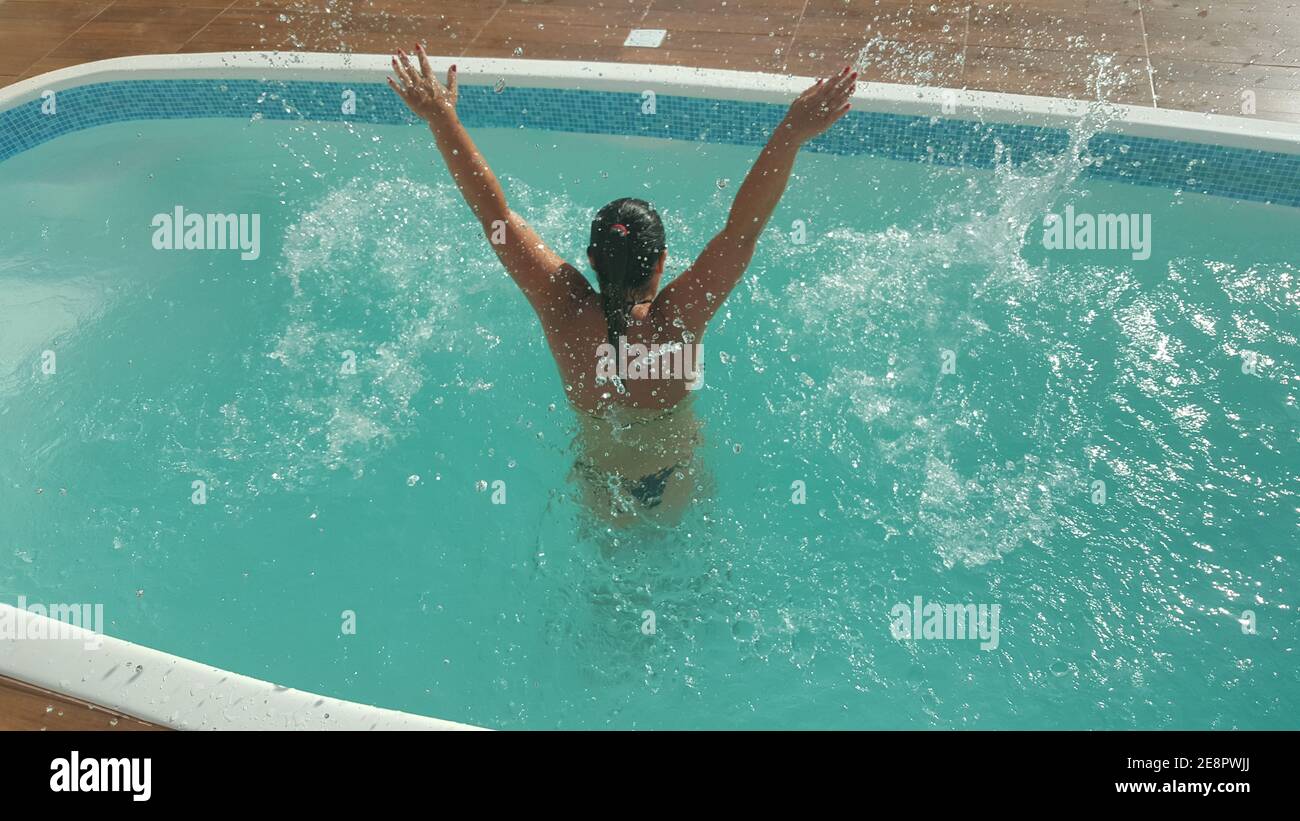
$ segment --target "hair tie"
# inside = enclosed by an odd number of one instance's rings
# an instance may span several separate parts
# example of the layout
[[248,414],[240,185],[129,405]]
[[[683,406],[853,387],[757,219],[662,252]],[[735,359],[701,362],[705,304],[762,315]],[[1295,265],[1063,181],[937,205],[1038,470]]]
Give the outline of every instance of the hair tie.
[[620,223],[616,223],[611,226],[611,230],[615,231],[624,237],[628,236],[629,232],[627,228],[624,224]]

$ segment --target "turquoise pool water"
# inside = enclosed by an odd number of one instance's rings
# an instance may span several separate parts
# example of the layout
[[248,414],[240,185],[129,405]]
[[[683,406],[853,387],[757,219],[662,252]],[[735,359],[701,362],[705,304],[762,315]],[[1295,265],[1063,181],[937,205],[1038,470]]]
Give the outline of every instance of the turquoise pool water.
[[[749,273],[704,338],[708,370],[698,399],[714,496],[674,531],[610,534],[585,518],[567,481],[575,421],[533,315],[476,231],[423,129],[217,120],[115,124],[57,139],[0,165],[0,594],[4,601],[103,602],[109,634],[293,687],[490,727],[1255,728],[1300,726],[1296,619],[1300,211],[1076,179],[1085,156],[1038,168],[979,173],[864,158],[805,155]],[[650,198],[666,218],[672,271],[680,270],[719,226],[754,148],[486,129],[475,134],[518,209],[567,259],[582,261],[590,213],[618,195]],[[1151,214],[1151,254],[1043,249],[1041,219],[1070,205],[1078,212]],[[180,205],[190,212],[259,213],[261,253],[154,250],[151,219]],[[892,607],[922,600],[1000,606],[996,649],[968,640],[900,640],[891,635]],[[195,480],[206,482],[206,505],[192,504]],[[806,504],[792,504],[793,482],[806,483]],[[506,504],[492,504],[494,482],[505,482]]]

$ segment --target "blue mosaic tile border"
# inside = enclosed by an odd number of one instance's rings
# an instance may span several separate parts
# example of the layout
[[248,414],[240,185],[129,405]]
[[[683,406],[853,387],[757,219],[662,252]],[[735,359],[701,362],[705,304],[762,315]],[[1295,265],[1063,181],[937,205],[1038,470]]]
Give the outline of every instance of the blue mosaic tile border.
[[[58,91],[55,115],[43,114],[41,98],[0,112],[0,161],[68,133],[113,122],[206,117],[333,121],[385,124],[417,122],[385,84],[291,81],[174,79],[113,81]],[[494,88],[463,85],[458,110],[468,127],[521,127],[568,132],[643,136],[744,145],[761,145],[784,112],[782,105],[658,95],[654,117],[642,114],[642,97],[638,93],[539,88]],[[1091,139],[1087,151],[1096,161],[1085,170],[1085,176],[1140,185],[1300,207],[1300,155],[1099,133]],[[829,132],[808,145],[809,150],[848,155],[863,155],[957,167],[992,168],[999,157],[1016,165],[1068,152],[1069,136],[1065,129],[857,111],[852,111]],[[355,92],[355,113],[343,114],[344,91]]]

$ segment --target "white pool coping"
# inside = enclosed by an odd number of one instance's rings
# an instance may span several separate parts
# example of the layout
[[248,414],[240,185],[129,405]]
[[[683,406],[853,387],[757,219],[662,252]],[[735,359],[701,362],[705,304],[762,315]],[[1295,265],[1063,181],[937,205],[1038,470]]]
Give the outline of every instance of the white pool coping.
[[[481,730],[469,725],[356,703],[280,686],[73,626],[0,602],[0,622],[7,625],[0,642],[0,675],[162,726],[185,730]],[[35,635],[56,635],[60,638],[16,638]]]
[[[809,77],[660,65],[437,56],[430,56],[431,63],[441,76],[455,62],[462,84],[494,84],[502,78],[512,87],[559,87],[592,90],[639,92],[647,90],[684,96],[786,104],[814,80]],[[37,98],[46,90],[55,91],[93,83],[138,79],[228,79],[305,80],[322,79],[378,83],[391,73],[390,56],[286,52],[231,52],[223,53],[147,55],[95,61],[43,74],[0,89],[0,111]],[[1067,127],[1088,112],[1093,103],[1056,98],[883,83],[859,83],[853,102],[861,108],[884,113],[1043,126]],[[1131,135],[1300,155],[1300,125],[1253,118],[1109,104],[1115,118],[1107,124],[1107,131]]]

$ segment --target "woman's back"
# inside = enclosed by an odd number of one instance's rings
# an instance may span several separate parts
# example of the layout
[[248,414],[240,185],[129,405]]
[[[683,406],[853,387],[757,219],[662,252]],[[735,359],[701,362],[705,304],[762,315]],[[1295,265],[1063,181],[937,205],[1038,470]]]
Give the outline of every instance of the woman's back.
[[689,331],[672,327],[662,328],[648,319],[649,311],[637,311],[620,336],[612,336],[597,295],[592,293],[586,308],[575,311],[571,322],[559,322],[551,329],[544,320],[543,325],[563,383],[566,397],[574,407],[589,414],[602,414],[612,409],[629,409],[657,414],[672,408],[702,386],[704,365],[703,346]]

